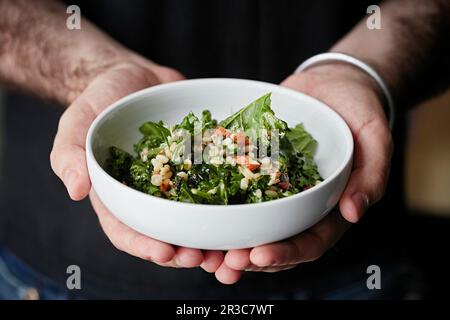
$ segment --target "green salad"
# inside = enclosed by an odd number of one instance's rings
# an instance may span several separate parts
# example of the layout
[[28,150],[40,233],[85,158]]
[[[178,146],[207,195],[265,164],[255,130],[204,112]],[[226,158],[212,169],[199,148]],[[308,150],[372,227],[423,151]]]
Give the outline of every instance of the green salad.
[[322,181],[314,157],[317,143],[305,129],[301,123],[290,129],[286,122],[276,117],[271,107],[270,93],[261,97],[232,115],[220,122],[212,118],[210,111],[204,110],[200,118],[191,112],[176,126],[168,126],[161,122],[144,122],[139,129],[143,136],[134,146],[135,156],[115,146],[110,147],[110,155],[107,161],[107,170],[110,175],[124,184],[147,194],[177,201],[204,204],[237,204],[262,202],[287,197],[312,187]]

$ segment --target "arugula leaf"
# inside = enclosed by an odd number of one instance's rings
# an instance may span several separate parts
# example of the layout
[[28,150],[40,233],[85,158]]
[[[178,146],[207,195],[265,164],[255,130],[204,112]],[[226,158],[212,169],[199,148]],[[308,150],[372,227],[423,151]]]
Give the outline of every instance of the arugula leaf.
[[287,130],[288,127],[285,121],[278,119],[270,107],[271,103],[271,98],[270,100],[271,93],[268,93],[249,104],[249,105],[238,111],[221,122],[220,125],[232,131],[244,131],[253,130],[258,133],[259,133],[261,129],[266,129],[270,132],[271,130],[276,129],[281,133]]
[[170,130],[165,127],[162,121],[157,122],[159,123],[149,121],[140,126],[139,131],[146,137],[151,137],[160,143],[166,141],[168,136],[170,136]]
[[160,145],[165,142],[167,143],[167,138],[171,135],[170,130],[165,127],[164,126],[162,121],[158,122],[159,123],[149,121],[140,126],[139,130],[143,135],[140,141],[134,145],[134,150],[139,156],[143,149],[147,149],[149,158],[154,157],[160,150]]

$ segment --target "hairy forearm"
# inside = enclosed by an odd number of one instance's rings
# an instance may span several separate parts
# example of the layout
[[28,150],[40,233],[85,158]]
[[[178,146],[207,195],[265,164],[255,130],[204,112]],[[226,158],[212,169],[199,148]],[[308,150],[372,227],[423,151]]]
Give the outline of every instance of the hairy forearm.
[[71,103],[97,74],[126,58],[133,55],[83,18],[81,30],[69,30],[66,26],[66,8],[61,4],[52,0],[35,2],[23,0],[0,0],[0,84],[20,89],[57,102],[64,105]]
[[394,0],[385,2],[381,6],[381,29],[369,30],[364,18],[353,30],[334,46],[331,50],[350,54],[365,61],[375,67],[387,82],[394,96],[395,103],[404,107],[412,106],[431,95],[449,86],[450,82],[450,51],[448,38],[450,33],[450,2],[446,0]]

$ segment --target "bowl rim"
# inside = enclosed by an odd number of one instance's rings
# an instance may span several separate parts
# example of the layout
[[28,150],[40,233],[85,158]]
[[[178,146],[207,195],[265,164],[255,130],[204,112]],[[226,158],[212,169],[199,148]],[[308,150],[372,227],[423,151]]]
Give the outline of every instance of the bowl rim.
[[[354,147],[354,143],[352,134],[347,124],[337,112],[324,103],[310,96],[295,90],[270,83],[261,81],[235,78],[199,78],[197,79],[190,79],[157,85],[134,92],[118,100],[107,107],[99,114],[91,124],[86,137],[86,160],[89,169],[89,159],[98,173],[105,177],[113,184],[127,192],[131,192],[134,196],[148,199],[159,202],[183,208],[197,208],[201,207],[214,208],[220,208],[224,210],[229,210],[242,209],[254,207],[272,206],[278,204],[282,201],[292,201],[305,197],[311,193],[316,192],[323,188],[332,181],[336,179],[352,159]],[[114,178],[106,172],[98,162],[93,152],[92,147],[93,136],[98,127],[108,119],[108,115],[115,110],[124,108],[126,103],[132,102],[149,93],[153,92],[169,90],[174,88],[195,85],[210,84],[215,82],[220,83],[239,83],[240,86],[265,87],[269,91],[294,96],[302,96],[302,99],[313,101],[318,107],[323,109],[331,115],[341,128],[342,128],[347,146],[347,150],[343,161],[333,173],[319,184],[311,188],[288,197],[257,203],[249,203],[228,205],[214,204],[201,204],[181,202],[150,195],[125,185]]]

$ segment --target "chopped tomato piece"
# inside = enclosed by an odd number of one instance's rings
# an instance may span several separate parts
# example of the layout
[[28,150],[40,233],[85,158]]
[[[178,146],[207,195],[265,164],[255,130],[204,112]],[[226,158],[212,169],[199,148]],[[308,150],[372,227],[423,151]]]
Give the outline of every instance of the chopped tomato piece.
[[285,190],[289,189],[290,185],[289,182],[283,181],[285,182],[282,182],[278,183],[278,185],[281,189]]
[[249,145],[249,139],[245,134],[244,132],[239,132],[236,134],[235,135],[233,139],[235,143],[236,142],[239,145]]
[[225,128],[220,126],[216,128],[214,132],[217,135],[221,135],[222,137],[226,137],[230,136],[231,132]]
[[260,167],[260,164],[256,162],[254,163],[250,163],[249,158],[247,155],[241,155],[236,157],[236,163],[240,165],[244,165],[251,171],[253,171]]
[[164,192],[165,191],[169,191],[171,188],[170,180],[169,179],[165,179],[165,181],[164,179],[160,186],[160,191]]
[[242,165],[244,165],[248,163],[248,156],[242,155],[238,155],[236,158],[236,163]]
[[251,171],[253,171],[260,167],[260,166],[259,162],[258,164],[254,163],[249,163],[245,166]]

